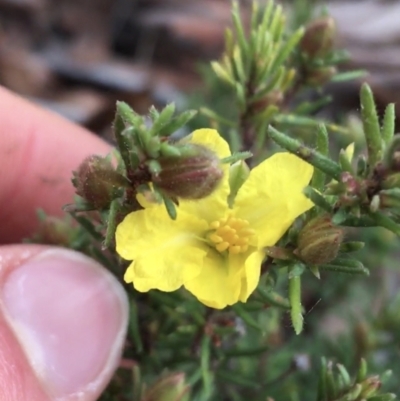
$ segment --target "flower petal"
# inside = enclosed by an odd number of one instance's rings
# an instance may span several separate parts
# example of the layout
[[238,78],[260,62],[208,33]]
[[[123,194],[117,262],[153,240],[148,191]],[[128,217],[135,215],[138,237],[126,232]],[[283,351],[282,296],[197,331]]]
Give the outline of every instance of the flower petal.
[[220,135],[217,130],[211,129],[198,129],[193,132],[190,137],[190,142],[202,145],[210,149],[216,153],[220,159],[227,157],[231,155],[230,149],[228,144]]
[[203,261],[207,253],[207,246],[197,239],[203,235],[208,226],[205,221],[181,211],[178,212],[178,216],[175,221],[171,220],[163,206],[153,206],[155,207],[130,213],[117,228],[116,235],[116,248],[119,255],[128,260],[135,260],[126,273],[126,280],[132,281],[139,291],[146,291],[151,288],[156,288],[166,291],[172,291],[180,287],[184,281],[189,280],[198,275],[202,267]]
[[245,261],[244,266],[244,277],[242,278],[241,293],[240,291],[239,301],[246,302],[249,297],[253,292],[257,286],[259,282],[260,278],[261,265],[266,253],[262,251],[257,251],[250,254]]
[[[183,247],[177,255],[176,248],[168,252],[155,252],[139,258],[130,265],[125,273],[124,280],[128,283],[132,282],[135,289],[141,292],[146,292],[152,289],[156,289],[167,292],[174,291],[180,288],[186,280],[190,280],[199,274],[206,252],[200,248],[194,247]],[[157,266],[157,275],[154,274],[155,268],[149,268],[149,266]]]
[[277,242],[298,216],[312,207],[313,203],[302,194],[304,187],[308,185],[313,173],[313,167],[296,156],[289,153],[277,153],[263,162],[252,170],[248,178],[240,189],[234,203],[234,211],[237,217],[248,220],[252,229],[256,231],[254,246],[260,247],[273,245]]
[[219,254],[215,250],[210,250],[205,259],[200,274],[195,278],[184,283],[185,288],[189,291],[203,303],[208,306],[213,308],[220,309],[237,302],[239,298],[241,282],[241,272],[242,266],[239,267],[239,264],[230,264],[227,258]]

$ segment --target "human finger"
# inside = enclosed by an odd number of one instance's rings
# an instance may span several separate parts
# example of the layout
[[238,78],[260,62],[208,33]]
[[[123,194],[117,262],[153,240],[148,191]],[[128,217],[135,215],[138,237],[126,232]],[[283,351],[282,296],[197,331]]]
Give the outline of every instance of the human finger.
[[15,401],[27,400],[32,401],[95,401],[104,389],[118,365],[126,331],[128,316],[128,304],[126,294],[121,286],[113,276],[96,262],[76,252],[54,247],[20,244],[22,245],[0,246],[0,400]]
[[110,146],[99,138],[84,129],[66,120],[59,116],[38,107],[0,87],[0,158],[1,162],[0,177],[0,219],[1,223],[0,238],[0,243],[10,243],[18,241],[32,234],[36,228],[38,223],[36,213],[39,208],[44,209],[49,215],[60,215],[62,206],[72,201],[74,192],[71,182],[72,171],[76,168],[85,157],[91,154],[107,154],[110,150]]

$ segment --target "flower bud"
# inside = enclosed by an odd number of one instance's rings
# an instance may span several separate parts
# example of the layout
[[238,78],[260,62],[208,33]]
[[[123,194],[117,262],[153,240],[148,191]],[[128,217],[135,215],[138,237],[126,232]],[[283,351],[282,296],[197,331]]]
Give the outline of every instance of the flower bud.
[[395,134],[387,146],[384,156],[384,166],[393,172],[399,172],[400,170],[400,134]]
[[384,178],[383,182],[382,183],[382,188],[385,189],[399,188],[400,186],[400,173],[396,172],[397,173],[393,173]]
[[52,216],[46,216],[40,223],[37,231],[32,239],[34,243],[38,243],[43,244],[70,247],[72,242],[76,237],[78,233],[78,227],[73,227],[70,221]]
[[257,101],[252,104],[252,112],[255,113],[259,113],[267,109],[271,105],[280,107],[282,104],[284,100],[284,95],[282,91],[278,90],[274,90],[269,93]]
[[116,171],[109,160],[100,156],[93,155],[88,157],[82,162],[77,171],[73,173],[74,177],[73,182],[76,188],[76,193],[97,209],[102,209],[108,206],[118,195],[120,188],[127,185],[127,180],[120,174]]
[[371,397],[376,394],[379,389],[382,385],[382,384],[378,375],[374,376],[372,376],[368,378],[361,383],[362,389],[360,396],[360,399],[367,399]]
[[309,221],[299,233],[297,244],[297,248],[294,252],[299,258],[308,264],[313,265],[320,265],[328,263],[334,260],[338,253],[341,244],[343,240],[343,230],[339,227],[333,224],[329,215],[322,216],[319,216]]
[[305,81],[307,85],[316,86],[322,86],[330,81],[332,77],[336,74],[337,71],[335,67],[325,67],[321,68],[310,70],[306,73],[306,77]]
[[184,373],[173,373],[160,379],[151,386],[147,390],[143,396],[142,401],[187,401],[188,399],[189,386],[185,384],[185,377]]
[[307,26],[303,37],[300,43],[300,49],[311,58],[321,57],[327,54],[332,48],[335,35],[336,28],[334,19],[328,16],[326,17],[322,17],[310,22]]
[[223,176],[223,171],[221,167],[219,159],[216,154],[206,147],[196,144],[189,143],[184,145],[180,148],[180,156],[167,156],[158,158],[157,161],[161,167],[161,171],[157,173],[152,173],[152,182],[167,195],[171,197],[190,199],[201,199],[211,194],[218,186]]

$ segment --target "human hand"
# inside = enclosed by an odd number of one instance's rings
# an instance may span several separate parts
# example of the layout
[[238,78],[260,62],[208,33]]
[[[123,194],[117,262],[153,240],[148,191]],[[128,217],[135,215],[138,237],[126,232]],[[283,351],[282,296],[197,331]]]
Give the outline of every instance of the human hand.
[[17,97],[0,87],[0,152],[1,158],[0,187],[0,245],[0,294],[0,401],[91,401],[96,399],[107,384],[118,364],[127,326],[128,307],[126,295],[114,277],[94,261],[75,252],[54,247],[23,244],[17,244],[23,238],[32,234],[37,226],[36,209],[41,208],[51,215],[61,215],[61,206],[73,200],[73,190],[70,180],[72,172],[88,154],[107,154],[110,149],[108,145],[86,131]]

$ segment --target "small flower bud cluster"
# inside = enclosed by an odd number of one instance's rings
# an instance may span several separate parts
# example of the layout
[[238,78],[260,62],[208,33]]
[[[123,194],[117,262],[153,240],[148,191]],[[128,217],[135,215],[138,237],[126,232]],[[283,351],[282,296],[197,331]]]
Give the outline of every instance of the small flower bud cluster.
[[46,244],[64,247],[69,247],[71,243],[76,237],[79,231],[78,227],[74,227],[68,219],[64,219],[58,218],[54,216],[44,216],[45,218],[41,219],[38,229],[36,233],[32,239],[34,243]]
[[306,60],[305,82],[309,85],[314,86],[321,86],[330,81],[330,80],[337,72],[336,67],[322,62],[320,62],[332,52],[336,30],[335,21],[330,17],[321,17],[308,24],[304,35],[300,43],[300,49]]
[[182,373],[173,373],[161,378],[146,390],[140,401],[188,401],[189,394],[189,386],[185,382],[185,375]]
[[[170,135],[183,126],[194,114],[190,111],[174,117],[175,108],[173,104],[167,106],[159,113],[154,107],[149,110],[150,124],[144,117],[137,114],[125,103],[118,101],[114,129],[118,155],[118,166],[114,167],[109,158],[94,155],[87,157],[73,174],[73,183],[76,189],[76,193],[86,201],[84,209],[106,210],[111,207],[128,212],[140,207],[137,196],[152,193],[151,199],[157,202],[164,202],[171,217],[176,218],[175,203],[180,199],[201,199],[211,194],[218,186],[223,176],[223,171],[219,157],[207,147],[190,141],[187,137],[178,141],[170,139]],[[118,199],[118,205],[113,201]]]

